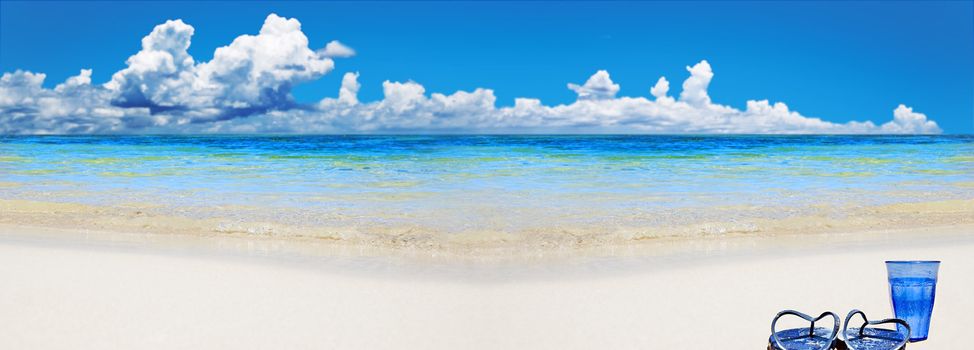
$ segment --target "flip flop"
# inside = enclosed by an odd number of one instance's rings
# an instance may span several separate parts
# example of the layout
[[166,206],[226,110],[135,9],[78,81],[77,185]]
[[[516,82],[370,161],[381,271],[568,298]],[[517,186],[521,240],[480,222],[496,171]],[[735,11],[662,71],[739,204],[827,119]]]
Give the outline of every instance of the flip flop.
[[[900,319],[885,319],[877,321],[869,321],[865,314],[859,310],[851,310],[845,320],[842,333],[846,345],[849,350],[895,350],[904,349],[910,335],[910,328],[908,323]],[[855,315],[860,315],[864,321],[859,328],[848,328],[852,319]],[[894,330],[879,328],[868,328],[868,326],[882,325],[880,324],[895,324],[903,326]],[[905,329],[905,334],[899,329]]]
[[[768,349],[773,350],[825,350],[834,349],[839,330],[839,318],[835,313],[829,312],[825,312],[816,318],[794,310],[785,310],[778,313],[773,320],[771,326],[772,333],[769,339],[769,344]],[[810,322],[810,326],[805,328],[799,328],[776,331],[776,324],[779,318],[786,315],[791,315],[799,317]],[[833,320],[833,328],[814,327],[816,322],[827,316],[832,316]]]

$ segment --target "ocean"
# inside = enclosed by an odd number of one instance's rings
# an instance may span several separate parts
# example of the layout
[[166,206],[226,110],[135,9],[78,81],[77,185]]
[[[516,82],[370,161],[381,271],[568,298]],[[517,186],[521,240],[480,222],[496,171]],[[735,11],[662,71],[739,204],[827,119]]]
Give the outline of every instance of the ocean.
[[301,226],[358,227],[409,227],[418,231],[453,232],[492,231],[521,234],[577,227],[592,228],[624,226],[649,229],[715,221],[726,225],[712,228],[716,234],[754,219],[771,220],[810,214],[840,217],[850,208],[900,203],[974,198],[974,135],[911,136],[624,136],[620,135],[294,136],[256,135],[186,136],[143,136],[0,136],[0,199],[76,203],[103,206],[138,205],[163,214],[241,222],[259,221]]

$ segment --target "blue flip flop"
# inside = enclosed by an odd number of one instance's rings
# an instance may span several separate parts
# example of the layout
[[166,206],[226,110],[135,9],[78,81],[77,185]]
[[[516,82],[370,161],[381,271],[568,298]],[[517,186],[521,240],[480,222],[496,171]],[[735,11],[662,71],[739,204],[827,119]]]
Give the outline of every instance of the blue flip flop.
[[[895,350],[904,349],[910,337],[910,328],[908,323],[900,319],[885,319],[877,321],[869,321],[865,314],[859,310],[851,310],[845,320],[842,333],[846,347],[850,350]],[[857,328],[850,328],[849,326],[852,319],[855,315],[860,315],[864,322]],[[882,324],[894,324],[902,326],[894,330],[881,328],[874,328],[870,327]],[[901,331],[905,329],[905,333]]]
[[[773,320],[771,326],[772,333],[769,339],[769,350],[825,350],[834,349],[839,331],[839,318],[835,313],[829,312],[825,312],[816,318],[794,310],[785,310],[778,313]],[[791,315],[799,317],[811,323],[810,326],[805,328],[798,328],[776,331],[776,323],[784,315]],[[833,327],[829,328],[819,327],[815,326],[816,322],[827,316],[831,316],[833,320]]]

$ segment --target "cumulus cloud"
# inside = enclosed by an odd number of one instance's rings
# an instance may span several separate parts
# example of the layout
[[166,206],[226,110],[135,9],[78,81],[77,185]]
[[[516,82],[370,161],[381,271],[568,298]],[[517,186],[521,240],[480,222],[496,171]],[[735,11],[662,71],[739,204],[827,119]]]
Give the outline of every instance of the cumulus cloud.
[[35,73],[18,70],[12,73],[4,73],[0,80],[0,107],[15,108],[21,106],[26,106],[34,103],[34,98],[42,89],[42,85],[47,75],[40,73]]
[[213,124],[207,132],[295,132],[314,133],[357,132],[361,133],[382,132],[469,132],[481,127],[490,128],[501,124],[495,119],[502,118],[495,107],[496,97],[491,89],[476,89],[472,91],[459,91],[449,95],[434,93],[427,96],[424,86],[412,81],[400,82],[384,81],[382,85],[384,97],[380,100],[366,103],[358,102],[357,93],[359,88],[358,73],[346,73],[337,99],[325,98],[312,109],[304,109],[285,112],[275,112],[264,115],[241,118]]
[[652,87],[650,91],[653,96],[657,99],[661,99],[666,98],[669,90],[669,84],[668,80],[664,77],[660,77],[656,84]]
[[152,117],[146,108],[124,108],[111,105],[112,93],[104,87],[91,85],[91,70],[85,69],[76,76],[70,77],[53,89],[46,89],[42,86],[46,76],[41,73],[34,73],[20,70],[0,76],[0,134],[56,134],[124,132],[141,128],[151,123]]
[[942,131],[934,121],[928,120],[925,114],[913,112],[913,108],[900,104],[894,111],[894,119],[886,123],[881,126],[882,132],[894,134],[932,134],[941,133]]
[[604,70],[599,70],[585,82],[582,86],[572,83],[567,84],[568,88],[576,92],[579,100],[590,100],[613,99],[621,87],[612,81],[608,72]]
[[710,104],[711,101],[707,91],[710,82],[714,75],[708,61],[704,60],[691,67],[686,68],[691,75],[683,84],[683,89],[680,95],[680,100],[690,104],[700,106]]
[[150,108],[173,107],[194,96],[192,87],[195,77],[195,62],[187,51],[190,46],[194,28],[179,20],[170,20],[155,27],[151,33],[142,39],[142,49],[127,59],[127,67],[113,75],[112,80],[104,86],[115,93],[112,102],[119,106],[146,107]]
[[360,85],[357,80],[360,73],[353,73],[349,72],[343,76],[342,83],[339,93],[338,101],[350,105],[358,104],[357,94],[360,88]]
[[215,49],[213,60],[197,64],[187,52],[195,29],[180,20],[171,20],[157,26],[142,41],[142,49],[127,60],[127,67],[113,75],[112,80],[104,86],[115,93],[111,104],[122,107],[146,107],[155,114],[172,115],[177,123],[198,123],[260,113],[276,109],[289,109],[294,107],[290,92],[294,84],[319,78],[333,69],[335,65],[331,59],[308,48],[308,39],[301,30],[301,24],[295,19],[287,19],[271,13],[266,19],[257,35],[240,35],[231,44]]
[[327,43],[324,49],[319,50],[319,54],[325,57],[330,57],[345,58],[354,56],[356,53],[353,49],[347,46],[336,40]]
[[[940,133],[936,123],[904,106],[900,106],[894,113],[894,120],[878,126],[871,122],[832,123],[818,118],[804,116],[780,102],[772,103],[766,100],[748,101],[746,109],[741,110],[695,98],[675,99],[667,95],[669,82],[662,77],[651,90],[654,100],[643,97],[613,97],[618,88],[604,72],[597,72],[585,85],[571,87],[578,95],[577,101],[569,104],[546,106],[539,99],[517,98],[513,107],[497,107],[493,90],[460,91],[449,95],[434,93],[427,95],[424,86],[412,81],[383,83],[384,98],[375,102],[359,103],[356,94],[359,86],[357,73],[346,73],[338,99],[326,98],[312,110],[273,113],[213,124],[209,132],[278,132],[297,131],[310,133],[358,132],[544,132],[627,133],[760,133],[801,134]],[[692,71],[688,80],[698,80],[684,85],[705,84]],[[696,97],[707,96],[706,89],[695,93]]]
[[105,84],[92,84],[92,71],[86,69],[52,88],[44,88],[45,74],[20,71],[0,75],[0,134],[173,132],[177,133],[262,132],[291,133],[456,132],[494,132],[517,133],[548,132],[585,133],[802,133],[855,134],[883,133],[902,134],[942,132],[935,122],[904,104],[893,110],[893,119],[878,126],[871,121],[836,123],[800,114],[783,103],[764,100],[748,100],[744,110],[712,102],[707,90],[715,72],[706,60],[690,66],[678,98],[670,97],[670,82],[663,76],[649,89],[650,96],[617,96],[620,88],[603,69],[596,72],[581,85],[570,83],[566,86],[577,94],[575,102],[549,106],[534,98],[516,98],[513,106],[499,108],[493,90],[481,88],[449,94],[430,93],[418,82],[382,82],[383,99],[367,102],[359,101],[359,72],[345,72],[336,98],[329,97],[313,104],[298,104],[290,95],[294,85],[319,78],[336,68],[331,58],[353,56],[355,51],[335,40],[323,48],[312,51],[298,21],[270,14],[256,35],[241,35],[226,46],[217,49],[209,62],[197,62],[188,52],[195,29],[178,19],[159,24],[142,41],[142,48],[126,60],[127,66],[114,74]]

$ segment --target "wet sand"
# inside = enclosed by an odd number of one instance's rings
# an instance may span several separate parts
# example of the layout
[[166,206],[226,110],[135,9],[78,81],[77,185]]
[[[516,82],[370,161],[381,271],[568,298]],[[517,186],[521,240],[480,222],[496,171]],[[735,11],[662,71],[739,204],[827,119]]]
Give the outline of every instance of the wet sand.
[[[291,224],[275,221],[249,220],[247,213],[254,211],[283,215],[286,209],[273,207],[263,209],[227,207],[205,209],[222,215],[201,217],[195,209],[174,213],[149,204],[93,205],[63,202],[0,199],[0,225],[119,233],[154,242],[184,238],[217,240],[223,245],[234,245],[242,240],[219,241],[223,238],[242,238],[248,244],[259,244],[275,251],[297,250],[301,253],[394,256],[409,259],[416,257],[433,257],[437,261],[490,262],[506,262],[560,256],[571,258],[579,256],[657,255],[661,249],[667,254],[672,250],[691,252],[735,249],[739,245],[790,242],[803,245],[818,241],[866,241],[883,238],[883,232],[974,225],[974,199],[898,203],[885,205],[840,207],[824,206],[816,211],[798,211],[789,207],[753,209],[768,212],[774,218],[738,217],[730,213],[740,209],[711,208],[713,219],[683,224],[663,224],[651,221],[653,215],[680,215],[680,213],[651,213],[639,220],[604,221],[598,224],[587,225],[551,216],[537,218],[530,226],[471,226],[454,230],[416,224],[387,223],[382,216],[368,217],[352,222],[328,218],[313,224]],[[494,221],[503,222],[505,214],[501,211]],[[453,214],[446,212],[438,215],[447,217]]]

